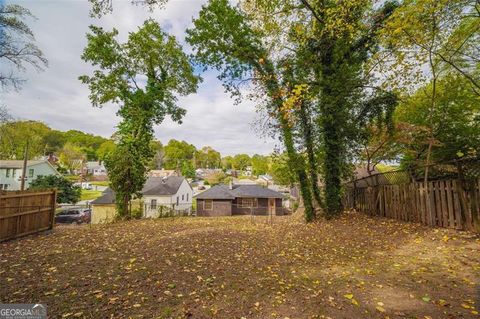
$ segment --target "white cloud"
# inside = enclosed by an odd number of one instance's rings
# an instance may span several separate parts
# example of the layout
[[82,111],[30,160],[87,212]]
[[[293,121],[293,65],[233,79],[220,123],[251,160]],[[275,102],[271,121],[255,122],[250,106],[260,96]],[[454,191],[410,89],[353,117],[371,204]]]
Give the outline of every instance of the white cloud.
[[[20,92],[8,92],[1,97],[2,102],[7,105],[15,117],[43,121],[52,127],[61,130],[76,129],[109,137],[113,132],[118,121],[115,106],[106,106],[101,109],[92,107],[88,99],[89,90],[77,80],[80,74],[89,74],[93,69],[79,58],[86,43],[85,35],[90,24],[97,24],[109,29],[115,27],[120,31],[121,39],[125,39],[129,31],[134,31],[148,17],[152,17],[161,23],[162,27],[183,43],[185,29],[190,26],[193,16],[197,15],[203,1],[170,0],[165,9],[150,12],[144,7],[130,5],[130,1],[115,1],[113,14],[98,20],[89,17],[89,4],[85,1],[65,1],[26,0],[22,1],[7,1],[7,3],[17,3],[30,9],[38,19],[29,23],[35,33],[38,45],[44,52],[49,61],[49,67],[45,72],[39,73],[30,69],[25,75],[28,80]],[[207,72],[197,94],[179,98],[179,105],[188,111],[181,126],[168,120],[155,129],[157,138],[165,142],[172,138],[185,140],[199,147],[210,145],[225,155],[243,152],[251,154],[257,153],[266,154],[273,150],[275,142],[256,136],[251,127],[256,115],[253,103],[245,103],[235,106],[230,98],[212,72]]]

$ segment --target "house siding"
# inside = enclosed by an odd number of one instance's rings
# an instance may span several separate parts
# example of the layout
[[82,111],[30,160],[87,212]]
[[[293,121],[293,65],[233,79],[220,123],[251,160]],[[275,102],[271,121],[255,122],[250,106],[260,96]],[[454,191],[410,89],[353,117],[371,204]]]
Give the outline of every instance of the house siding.
[[[27,177],[25,181],[25,189],[28,189],[31,181],[35,179],[40,175],[42,176],[55,175],[59,176],[59,173],[47,162],[40,163],[27,166],[26,173]],[[0,168],[0,185],[8,185],[7,190],[20,190],[21,184],[22,168],[11,168],[9,177],[6,176],[7,168]],[[33,177],[29,177],[29,170],[33,168]],[[15,177],[13,177],[13,170],[15,170]]]
[[[237,207],[237,199],[231,200],[223,200],[213,199],[213,210],[204,210],[204,199],[197,199],[197,216],[202,216],[209,217],[220,216],[243,215],[267,215],[268,209],[268,198],[258,198],[258,207],[254,208],[249,208]],[[275,199],[276,215],[284,215],[284,210],[282,204],[282,199]]]
[[[233,202],[232,215],[252,215],[250,214],[259,215],[268,215],[268,198],[258,198],[258,207],[252,208],[248,208],[238,207],[238,202],[236,198]],[[282,203],[282,199],[278,198],[275,201],[275,215],[283,215],[284,213]]]
[[104,205],[92,205],[92,208],[91,223],[94,224],[108,223],[113,221],[115,217],[116,213],[116,208],[114,204],[106,204]]
[[197,216],[213,217],[214,216],[231,216],[232,214],[232,201],[230,200],[213,200],[213,205],[212,210],[204,210],[204,200],[202,199],[197,199]]

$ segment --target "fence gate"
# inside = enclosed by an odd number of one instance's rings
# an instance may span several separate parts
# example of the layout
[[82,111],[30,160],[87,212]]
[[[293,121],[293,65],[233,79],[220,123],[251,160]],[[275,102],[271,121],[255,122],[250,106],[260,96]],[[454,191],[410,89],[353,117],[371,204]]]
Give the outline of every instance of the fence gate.
[[35,191],[16,191],[0,192],[0,242],[6,240],[16,238],[27,235],[51,229],[53,229],[56,204],[56,190],[37,190]]

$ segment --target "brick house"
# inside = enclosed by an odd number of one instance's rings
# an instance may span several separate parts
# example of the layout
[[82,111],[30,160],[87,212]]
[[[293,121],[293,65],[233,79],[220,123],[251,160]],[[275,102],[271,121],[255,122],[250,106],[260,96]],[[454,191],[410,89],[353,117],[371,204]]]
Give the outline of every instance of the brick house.
[[197,203],[197,216],[220,216],[243,215],[268,215],[272,214],[279,215],[284,215],[283,200],[283,194],[258,185],[217,185],[195,196]]

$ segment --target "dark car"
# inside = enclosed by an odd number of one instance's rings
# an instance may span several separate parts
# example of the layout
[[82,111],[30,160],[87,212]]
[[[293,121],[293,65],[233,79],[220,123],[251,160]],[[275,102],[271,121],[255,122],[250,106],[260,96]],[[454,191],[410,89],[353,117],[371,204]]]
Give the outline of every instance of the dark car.
[[70,209],[66,209],[59,213],[55,216],[55,222],[58,223],[78,223],[76,224],[85,223],[89,223],[91,219],[91,211],[90,209],[82,208],[68,208]]

